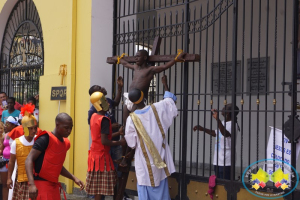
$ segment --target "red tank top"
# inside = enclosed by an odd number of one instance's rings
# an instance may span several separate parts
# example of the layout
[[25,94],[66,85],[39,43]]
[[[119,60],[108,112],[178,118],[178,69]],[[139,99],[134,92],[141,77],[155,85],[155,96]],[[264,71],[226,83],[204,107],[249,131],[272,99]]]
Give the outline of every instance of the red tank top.
[[49,134],[49,143],[47,148],[45,152],[44,158],[40,172],[37,175],[42,178],[48,181],[56,183],[58,182],[58,179],[63,166],[63,164],[65,160],[66,154],[70,147],[70,142],[67,138],[63,138],[64,140],[65,141],[61,141],[54,135],[50,132],[44,131],[38,135],[35,139],[36,140],[41,136],[45,134]]
[[90,125],[91,132],[92,142],[89,152],[88,161],[88,171],[102,171],[106,170],[107,171],[114,170],[114,167],[112,159],[109,153],[110,149],[110,146],[103,145],[101,141],[101,124],[102,120],[104,117],[108,119],[110,124],[109,128],[109,132],[108,139],[111,140],[112,136],[112,129],[110,119],[102,115],[100,115],[96,113],[94,113],[91,118]]

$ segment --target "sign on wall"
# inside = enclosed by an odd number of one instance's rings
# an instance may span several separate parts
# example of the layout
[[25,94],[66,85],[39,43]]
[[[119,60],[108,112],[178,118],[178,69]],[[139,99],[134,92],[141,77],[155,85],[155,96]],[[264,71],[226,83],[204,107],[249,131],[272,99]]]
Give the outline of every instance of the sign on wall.
[[[213,94],[219,94],[223,95],[227,94],[231,94],[232,90],[232,61],[227,61],[229,62],[212,63],[212,71],[213,81],[212,86],[213,90]],[[237,61],[236,68],[237,72],[236,81],[236,89],[238,93],[241,92],[241,61]]]
[[60,86],[56,87],[52,87],[51,90],[51,100],[66,100],[66,96],[67,88],[66,86]]
[[257,58],[247,59],[247,92],[250,93],[259,93],[263,94],[269,91],[269,81],[270,59],[266,57],[260,57],[262,58]]

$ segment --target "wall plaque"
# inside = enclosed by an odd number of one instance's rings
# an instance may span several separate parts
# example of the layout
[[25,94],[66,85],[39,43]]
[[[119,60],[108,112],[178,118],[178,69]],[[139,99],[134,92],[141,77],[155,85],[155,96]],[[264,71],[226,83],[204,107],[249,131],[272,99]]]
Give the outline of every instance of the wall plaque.
[[[229,62],[212,63],[213,83],[212,82],[213,86],[212,85],[213,90],[213,94],[221,94],[219,95],[231,94],[232,90],[232,61],[227,61]],[[236,87],[237,92],[241,92],[241,61],[237,61],[236,70],[237,70]]]
[[264,94],[268,92],[269,88],[269,82],[270,58],[262,57],[261,58],[257,58],[247,59],[247,92],[250,93],[259,93]]
[[51,100],[66,100],[66,96],[67,88],[66,86],[61,86],[57,87],[52,87],[51,90]]

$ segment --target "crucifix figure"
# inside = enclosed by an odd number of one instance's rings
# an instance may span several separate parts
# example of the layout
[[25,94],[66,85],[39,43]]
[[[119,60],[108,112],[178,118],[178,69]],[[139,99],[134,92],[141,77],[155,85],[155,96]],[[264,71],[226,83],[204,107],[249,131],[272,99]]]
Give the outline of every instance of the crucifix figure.
[[[119,57],[116,56],[107,58],[107,63],[112,64],[121,64],[125,67],[134,70],[133,80],[129,87],[129,90],[136,89],[141,90],[144,94],[144,99],[148,99],[148,92],[150,85],[151,80],[152,80],[154,75],[164,71],[172,66],[177,62],[192,62],[200,60],[200,56],[196,54],[188,54],[183,52],[179,52],[177,56],[175,55],[153,55],[158,53],[159,50],[160,38],[156,37],[154,42],[153,49],[151,57],[146,50],[139,50],[135,56],[124,57],[125,54]],[[123,125],[126,125],[126,120],[129,115],[129,113],[135,111],[135,105],[128,100],[128,93],[124,93],[124,97],[126,98],[123,113]],[[154,66],[154,62],[167,62],[166,64],[158,66]],[[134,62],[136,64],[130,64]],[[148,65],[151,64],[151,66]]]
[[[200,56],[196,54],[188,54],[181,51],[176,55],[158,55],[161,38],[156,37],[153,44],[152,53],[150,56],[146,50],[140,50],[133,56],[124,57],[125,54],[119,57],[116,56],[107,58],[107,63],[112,64],[121,64],[125,67],[134,70],[133,80],[129,87],[129,90],[138,89],[142,91],[144,95],[144,99],[148,100],[148,92],[150,85],[151,80],[152,80],[154,75],[164,71],[172,66],[177,62],[199,62]],[[122,161],[119,166],[119,171],[122,171],[122,175],[121,180],[119,184],[119,189],[116,198],[118,200],[122,199],[123,195],[126,185],[128,177],[130,165],[134,154],[134,150],[128,150],[131,148],[126,148],[126,154],[124,149],[123,151],[123,155],[126,155]],[[128,97],[128,93],[124,93],[125,100],[123,110],[123,125],[125,126],[127,118],[130,112],[133,112],[136,108],[135,104],[129,101]],[[154,66],[155,62],[167,62],[166,64],[158,66]]]

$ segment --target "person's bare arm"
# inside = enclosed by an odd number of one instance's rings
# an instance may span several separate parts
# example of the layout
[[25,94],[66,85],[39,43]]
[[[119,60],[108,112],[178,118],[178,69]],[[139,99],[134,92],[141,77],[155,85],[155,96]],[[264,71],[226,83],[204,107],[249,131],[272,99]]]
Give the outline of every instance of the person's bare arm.
[[[131,69],[135,69],[135,65],[132,65],[123,59],[120,59],[120,64],[121,64],[125,67]],[[118,58],[119,57],[115,56],[111,58],[116,62],[117,62]]]
[[8,167],[8,172],[7,185],[9,189],[12,189],[13,187],[13,182],[11,178],[12,176],[12,172],[13,174],[15,164],[16,156],[15,154],[10,154],[10,157]]
[[214,137],[216,137],[216,134],[214,130],[208,129],[205,128],[199,125],[195,126],[193,129],[195,132],[196,130],[203,131],[208,134]]
[[220,119],[218,118],[218,114],[216,110],[214,109],[212,109],[213,115],[213,116],[217,121],[219,129],[221,133],[224,137],[231,137],[231,136],[230,132],[226,130]]
[[161,79],[162,83],[164,87],[165,92],[166,91],[169,91],[169,89],[167,81],[167,76],[165,75],[163,75]]
[[38,192],[37,188],[36,187],[34,182],[33,171],[33,165],[35,161],[42,152],[38,150],[32,148],[29,154],[26,159],[25,163],[26,173],[28,178],[29,190],[29,198],[30,196],[31,200],[35,200],[37,198]]
[[124,129],[122,125],[121,127],[120,127],[118,132],[114,132],[112,135],[112,138],[117,137],[121,135],[124,136]]
[[62,169],[60,173],[60,175],[61,175],[74,181],[80,188],[82,191],[84,188],[84,183],[72,174],[66,169],[64,168],[66,167],[62,167]]
[[0,140],[0,155],[4,154],[3,153],[4,145],[3,146],[4,138],[6,136],[2,136],[2,138]]
[[[157,66],[153,66],[152,68],[152,72],[155,73],[159,73],[163,71],[164,71],[172,66],[176,63],[175,59],[173,60],[172,60],[163,65]],[[184,53],[182,53],[176,58],[179,60],[184,61],[184,56],[185,58],[186,53],[182,52]]]
[[117,146],[122,145],[122,146],[126,145],[126,139],[125,141],[124,137],[120,139],[122,140],[118,141],[113,141],[108,139],[108,135],[106,134],[101,134],[101,141],[103,145],[110,146]]
[[114,100],[114,105],[111,105],[114,107],[118,106],[120,102],[122,93],[123,85],[123,77],[119,76],[117,80],[118,89],[117,94]]

